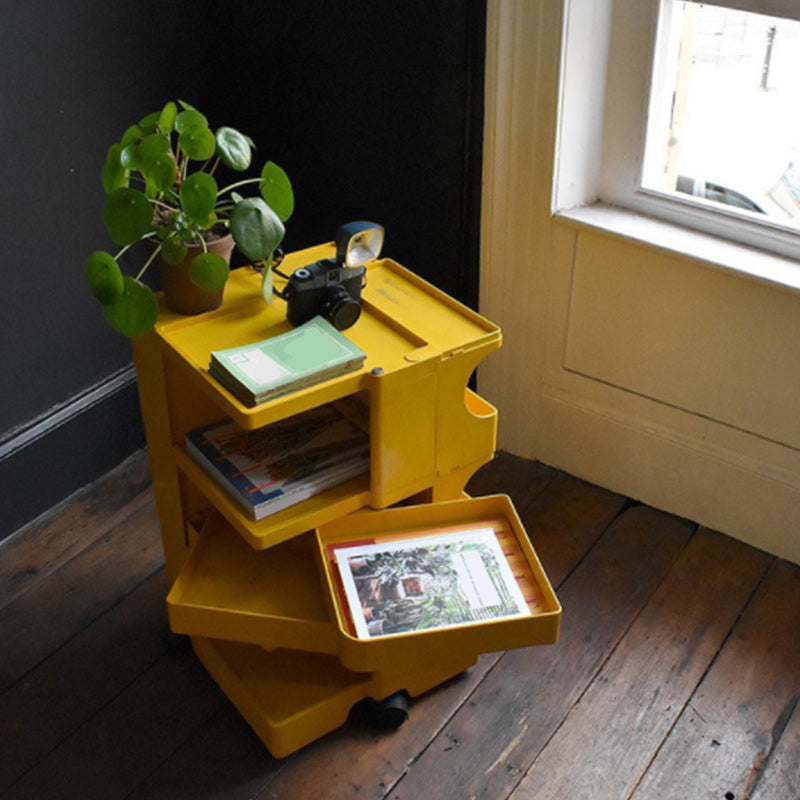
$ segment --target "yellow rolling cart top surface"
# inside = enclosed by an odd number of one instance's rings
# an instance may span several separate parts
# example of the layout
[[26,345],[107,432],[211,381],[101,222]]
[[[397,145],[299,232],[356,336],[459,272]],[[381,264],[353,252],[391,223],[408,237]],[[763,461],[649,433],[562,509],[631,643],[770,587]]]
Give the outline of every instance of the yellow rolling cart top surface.
[[[399,373],[411,374],[410,367],[457,356],[465,378],[460,387],[462,392],[471,371],[490,352],[500,346],[501,336],[499,328],[390,259],[381,259],[368,265],[366,286],[362,293],[362,314],[357,323],[347,330],[346,336],[368,354],[362,369],[276,399],[254,408],[245,406],[207,373],[211,352],[257,341],[292,329],[285,317],[285,305],[277,300],[267,307],[261,298],[260,275],[249,269],[234,270],[225,289],[225,303],[217,310],[198,317],[185,317],[163,308],[156,326],[158,335],[193,381],[225,414],[244,428],[258,428],[276,419],[296,414],[311,407],[370,388],[378,379]],[[280,268],[286,272],[334,254],[333,245],[324,245],[287,255]]]
[[[360,320],[344,334],[368,354],[363,368],[251,408],[245,406],[207,373],[211,351],[255,342],[288,330],[283,301],[266,306],[260,296],[260,276],[248,268],[232,271],[221,308],[197,317],[182,317],[163,308],[154,332],[134,341],[140,395],[171,590],[167,603],[173,631],[191,635],[196,654],[275,756],[283,756],[341,724],[355,701],[367,697],[382,698],[404,689],[415,696],[468,668],[481,652],[551,642],[557,638],[561,609],[510,501],[504,496],[463,500],[463,486],[476,469],[493,457],[498,411],[465,386],[474,368],[502,342],[499,328],[387,258],[369,264]],[[496,523],[516,578],[536,597],[527,616],[367,639],[357,637],[352,628],[329,553],[336,544],[378,537],[401,537],[420,531]],[[188,431],[231,418],[242,429],[255,429],[325,403],[334,403],[370,435],[370,472],[255,522],[184,451],[184,437]],[[287,255],[281,270],[287,272],[334,254],[332,243]],[[386,508],[413,497],[414,505]]]

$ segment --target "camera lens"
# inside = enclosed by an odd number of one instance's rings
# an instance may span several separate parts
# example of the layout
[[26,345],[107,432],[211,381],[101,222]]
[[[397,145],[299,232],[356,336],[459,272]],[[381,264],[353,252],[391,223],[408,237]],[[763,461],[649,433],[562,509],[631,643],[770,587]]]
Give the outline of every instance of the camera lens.
[[361,310],[359,302],[354,299],[343,285],[329,287],[320,308],[320,314],[324,317],[338,330],[343,330],[353,325],[360,316]]

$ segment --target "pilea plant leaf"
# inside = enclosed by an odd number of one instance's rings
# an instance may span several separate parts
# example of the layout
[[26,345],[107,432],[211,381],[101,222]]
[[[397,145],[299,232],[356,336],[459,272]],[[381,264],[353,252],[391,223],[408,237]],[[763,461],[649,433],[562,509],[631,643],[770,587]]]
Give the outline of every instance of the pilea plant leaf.
[[263,198],[274,211],[282,222],[286,222],[291,216],[294,210],[294,197],[292,187],[287,174],[277,165],[270,161],[265,164],[261,174],[261,182],[259,186]]
[[175,164],[175,160],[172,156],[172,153],[165,153],[154,160],[148,168],[151,172],[152,182],[158,192],[165,192],[174,184],[178,173]]
[[176,165],[170,150],[169,136],[159,133],[148,134],[139,144],[136,157],[137,167],[146,180],[146,187],[145,194],[149,197],[154,197],[172,187],[176,179]]
[[177,114],[177,108],[175,102],[168,102],[161,111],[158,124],[158,128],[162,133],[167,134],[171,133],[174,128]]
[[216,182],[210,174],[202,172],[197,172],[184,179],[180,189],[180,198],[182,207],[191,219],[199,224],[203,224],[208,218],[216,204],[218,189]]
[[137,190],[125,187],[113,190],[107,197],[104,212],[104,221],[113,241],[122,247],[136,242],[152,229],[153,210],[146,196]]
[[139,159],[143,162],[153,159],[168,152],[170,148],[170,143],[167,135],[160,133],[153,133],[144,137],[139,144]]
[[216,141],[213,132],[207,127],[200,125],[185,127],[180,133],[179,142],[179,146],[182,152],[189,158],[195,160],[205,160],[211,157],[215,153]]
[[160,255],[165,262],[172,265],[180,263],[186,257],[188,250],[184,242],[176,236],[170,236],[164,240]]
[[158,305],[154,294],[150,288],[129,276],[123,276],[123,291],[114,303],[103,306],[106,319],[113,328],[122,334],[131,338],[142,335],[152,329],[158,316]]
[[181,135],[187,128],[194,127],[208,127],[208,120],[203,114],[196,110],[188,107],[187,109],[177,114],[175,122],[175,128]]
[[270,262],[274,251],[282,241],[285,231],[283,224],[277,215],[262,198],[248,198],[240,201],[233,208],[230,219],[230,230],[238,247],[246,256],[254,261],[263,261]]
[[138,124],[134,124],[125,131],[120,143],[123,148],[138,141],[142,138],[142,131]]
[[210,230],[215,225],[219,222],[219,218],[216,212],[212,211],[206,219],[201,225],[202,230]]
[[222,289],[228,279],[229,269],[227,262],[221,255],[211,252],[206,252],[197,256],[190,262],[189,269],[191,280],[202,289],[213,292]]
[[124,168],[129,170],[134,169],[138,169],[140,164],[139,155],[139,142],[135,142],[128,145],[123,148],[120,155],[120,160]]
[[104,167],[102,173],[102,184],[106,194],[110,194],[115,189],[128,186],[129,178],[129,172],[123,165],[121,161],[122,148],[121,144],[114,144],[109,149]]
[[89,257],[86,267],[87,275],[91,289],[96,298],[105,306],[113,303],[123,294],[123,276],[117,263],[110,253],[103,251],[95,251]]
[[185,212],[181,210],[173,216],[172,225],[173,229],[179,238],[186,242],[192,242],[196,240],[199,235],[200,227],[191,220]]
[[230,127],[220,127],[216,133],[216,151],[224,164],[234,170],[243,171],[249,167],[251,162],[251,147],[247,140],[241,133]]
[[160,118],[160,112],[156,111],[149,114],[138,123],[143,135],[155,132],[157,126]]

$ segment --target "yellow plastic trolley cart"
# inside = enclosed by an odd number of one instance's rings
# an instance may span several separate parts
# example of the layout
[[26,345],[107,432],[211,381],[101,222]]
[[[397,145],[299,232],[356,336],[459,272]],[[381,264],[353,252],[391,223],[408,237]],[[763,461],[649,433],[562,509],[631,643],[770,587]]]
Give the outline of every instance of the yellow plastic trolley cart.
[[[203,315],[185,318],[163,307],[154,331],[133,342],[139,388],[170,588],[167,603],[172,631],[190,636],[195,653],[275,757],[283,757],[342,724],[355,703],[368,697],[380,701],[404,692],[416,697],[470,667],[482,652],[554,642],[562,610],[508,497],[469,498],[462,493],[468,478],[494,455],[497,410],[466,386],[472,371],[502,341],[499,328],[388,258],[369,264],[360,320],[345,334],[368,354],[363,368],[252,408],[244,405],[207,373],[211,351],[255,342],[289,330],[283,301],[266,306],[260,296],[260,276],[248,267],[232,271],[221,308]],[[463,525],[483,526],[488,519],[503,527],[517,578],[536,589],[536,612],[519,618],[365,639],[354,636],[328,553],[337,542]],[[252,521],[183,449],[186,432],[228,419],[244,429],[254,429],[331,402],[370,435],[370,471],[260,521]],[[334,254],[330,244],[287,255],[282,266],[288,271]]]

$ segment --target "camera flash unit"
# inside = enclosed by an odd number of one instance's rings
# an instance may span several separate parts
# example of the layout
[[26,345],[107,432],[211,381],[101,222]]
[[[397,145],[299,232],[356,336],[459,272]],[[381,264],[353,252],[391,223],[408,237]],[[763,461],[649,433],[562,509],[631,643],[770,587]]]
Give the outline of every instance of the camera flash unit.
[[384,228],[372,222],[364,221],[355,221],[340,226],[336,233],[336,260],[338,265],[345,267],[358,267],[374,260],[380,255],[384,240]]

